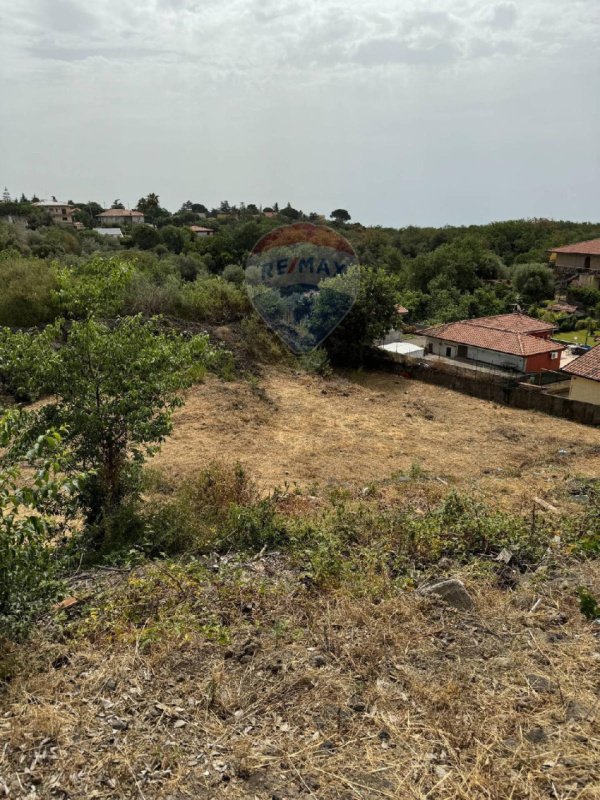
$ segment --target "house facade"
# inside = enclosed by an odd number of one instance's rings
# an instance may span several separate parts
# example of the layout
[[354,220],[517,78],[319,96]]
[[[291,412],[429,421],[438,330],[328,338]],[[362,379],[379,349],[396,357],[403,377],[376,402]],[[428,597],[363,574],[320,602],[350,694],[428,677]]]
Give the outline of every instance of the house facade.
[[216,231],[212,228],[201,226],[193,225],[189,227],[189,228],[192,233],[196,236],[201,237],[212,236]]
[[569,392],[569,399],[600,405],[600,344],[565,366],[562,371],[571,377]]
[[73,225],[73,213],[76,209],[68,203],[58,201],[53,199],[49,201],[43,200],[32,204],[34,208],[37,208],[50,214],[54,223]]
[[600,288],[600,239],[594,239],[549,250],[551,264],[552,263],[558,279],[565,280],[569,283],[596,288]]
[[566,348],[550,339],[554,326],[520,313],[515,313],[449,323],[425,329],[421,333],[426,339],[426,353],[446,358],[521,373],[531,373],[560,369],[561,352]]
[[122,209],[109,209],[98,214],[96,218],[101,225],[114,226],[143,224],[145,220],[144,214],[136,210]]

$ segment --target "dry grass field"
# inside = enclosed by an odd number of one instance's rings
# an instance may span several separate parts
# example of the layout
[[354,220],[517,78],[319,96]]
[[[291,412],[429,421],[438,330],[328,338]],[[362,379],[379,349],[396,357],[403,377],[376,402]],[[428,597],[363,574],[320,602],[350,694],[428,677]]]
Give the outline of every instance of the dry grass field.
[[381,373],[344,374],[329,381],[274,370],[267,372],[257,389],[247,382],[225,383],[212,379],[190,391],[185,407],[178,412],[174,431],[153,463],[176,482],[192,475],[210,460],[239,460],[265,489],[285,485],[368,484],[411,469],[413,465],[462,489],[476,488],[496,502],[518,504],[539,495],[557,505],[568,503],[571,480],[600,476],[600,431],[538,413],[507,408],[438,387]]

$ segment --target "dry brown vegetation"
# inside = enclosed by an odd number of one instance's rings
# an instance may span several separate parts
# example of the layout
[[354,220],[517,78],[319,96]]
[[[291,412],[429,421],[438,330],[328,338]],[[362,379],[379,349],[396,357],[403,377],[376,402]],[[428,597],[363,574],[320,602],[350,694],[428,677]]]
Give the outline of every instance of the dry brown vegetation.
[[175,431],[153,463],[178,483],[212,460],[241,461],[264,488],[296,483],[304,487],[315,484],[365,485],[411,469],[414,464],[462,489],[477,489],[497,502],[520,505],[538,495],[553,503],[566,504],[572,478],[592,478],[600,475],[600,435],[595,429],[534,412],[508,408],[434,386],[386,374],[354,373],[326,380],[271,369],[257,387],[247,382],[222,383],[212,379],[190,392],[185,407],[177,413]]
[[[73,579],[71,591],[83,601],[43,622],[29,643],[7,650],[0,659],[0,795],[17,798],[224,798],[356,800],[472,800],[590,800],[600,797],[600,628],[581,614],[576,591],[581,585],[600,595],[599,563],[559,556],[558,548],[534,568],[505,582],[500,564],[484,558],[460,566],[445,558],[431,568],[430,575],[461,577],[475,602],[472,611],[458,611],[418,591],[407,575],[387,584],[374,564],[365,563],[360,575],[316,587],[300,558],[277,552],[248,557],[235,554],[158,561],[131,569],[84,573]],[[297,518],[329,504],[328,484],[342,485],[348,498],[385,509],[409,500],[421,515],[455,487],[518,511],[531,509],[534,497],[544,498],[566,513],[583,506],[572,490],[598,474],[600,443],[596,430],[533,413],[504,408],[438,388],[386,375],[349,373],[329,381],[273,370],[259,383],[210,381],[192,391],[177,417],[174,433],[154,461],[168,484],[179,485],[210,460],[241,461],[264,490],[286,482],[306,487],[278,497],[278,512]],[[550,508],[537,507],[545,519],[561,519]],[[410,481],[389,480],[394,473],[411,474]]]
[[596,798],[600,784],[600,732],[597,720],[600,658],[594,627],[581,616],[569,587],[587,577],[576,573],[524,582],[515,593],[503,591],[469,570],[461,573],[476,602],[473,612],[457,612],[411,591],[373,600],[341,593],[316,593],[278,556],[263,556],[235,568],[226,560],[209,563],[210,578],[203,570],[173,566],[142,569],[94,599],[96,611],[76,612],[68,634],[76,638],[50,645],[44,636],[6,692],[0,730],[5,745],[0,757],[0,776],[13,797],[274,798],[495,798]]

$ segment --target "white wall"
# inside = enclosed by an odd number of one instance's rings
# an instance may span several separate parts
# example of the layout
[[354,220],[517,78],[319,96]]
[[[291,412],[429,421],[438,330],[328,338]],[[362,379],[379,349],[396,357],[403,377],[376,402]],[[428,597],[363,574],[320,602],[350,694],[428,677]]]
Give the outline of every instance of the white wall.
[[600,405],[600,382],[576,376],[572,376],[571,380],[570,393],[569,395],[570,399]]
[[[477,361],[503,368],[512,368],[521,371],[525,370],[524,358],[519,356],[501,353],[496,351],[471,346],[467,346],[467,359]],[[433,353],[444,357],[457,358],[458,346],[454,343],[426,336],[427,344],[433,344]],[[447,354],[447,348],[450,348],[450,355]]]

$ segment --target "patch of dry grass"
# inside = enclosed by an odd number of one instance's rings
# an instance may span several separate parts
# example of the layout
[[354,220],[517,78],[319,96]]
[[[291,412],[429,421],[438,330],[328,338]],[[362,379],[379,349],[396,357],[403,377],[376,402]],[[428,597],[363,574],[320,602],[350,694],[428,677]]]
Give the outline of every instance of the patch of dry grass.
[[329,380],[273,369],[267,370],[259,388],[240,381],[224,385],[211,378],[188,394],[186,405],[177,413],[174,432],[153,462],[179,484],[212,460],[240,461],[265,489],[294,483],[305,486],[330,484],[364,486],[399,472],[408,472],[413,464],[463,490],[476,488],[504,507],[530,505],[535,495],[566,508],[569,504],[568,483],[574,475],[594,477],[600,474],[600,439],[595,429],[538,413],[504,407],[438,387],[383,373],[346,374]]
[[[475,601],[474,612],[457,612],[433,599],[391,589],[379,597],[354,599],[342,591],[314,592],[282,556],[264,555],[242,564],[226,558],[200,567],[169,563],[142,568],[101,594],[66,627],[66,637],[53,640],[48,631],[19,656],[21,664],[2,696],[0,775],[11,797],[278,798],[522,798],[596,798],[600,784],[599,665],[597,630],[579,613],[572,586],[582,582],[598,585],[598,565],[579,565],[571,572],[524,581],[516,592],[504,592],[472,569],[461,574]],[[156,627],[160,637],[147,636]]]

